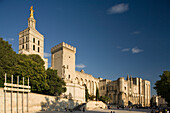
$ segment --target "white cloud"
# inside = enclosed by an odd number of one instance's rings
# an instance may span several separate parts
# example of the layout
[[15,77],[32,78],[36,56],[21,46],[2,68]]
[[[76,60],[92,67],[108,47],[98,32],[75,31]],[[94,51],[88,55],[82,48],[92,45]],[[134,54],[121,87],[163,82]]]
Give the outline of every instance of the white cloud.
[[83,68],[87,67],[83,64],[80,64],[75,66],[78,68]]
[[142,33],[138,31],[134,31],[136,32],[132,32],[131,34],[136,35]]
[[115,47],[118,49],[121,49],[121,47],[119,46]]
[[130,48],[125,48],[120,51],[124,52],[130,51]]
[[120,4],[118,4],[113,6],[109,9],[108,10],[108,14],[113,14],[122,13],[128,11],[128,4],[122,3]]
[[49,53],[44,53],[44,57],[50,57],[52,55]]
[[8,38],[9,41],[14,41],[14,38]]
[[133,54],[143,52],[143,50],[136,47],[134,47],[133,49],[132,47],[132,52]]

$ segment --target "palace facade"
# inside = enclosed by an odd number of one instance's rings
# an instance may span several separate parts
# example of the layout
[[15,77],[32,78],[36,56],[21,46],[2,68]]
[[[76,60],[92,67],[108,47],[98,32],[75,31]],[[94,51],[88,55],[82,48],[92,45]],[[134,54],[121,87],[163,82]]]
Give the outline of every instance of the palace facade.
[[[51,48],[51,68],[58,71],[58,76],[60,76],[66,82],[66,86],[67,90],[63,95],[71,96],[72,98],[73,99],[80,103],[84,103],[85,101],[85,88],[84,84],[87,86],[89,94],[92,95],[96,95],[96,90],[98,87],[99,91],[99,95],[102,96],[108,96],[112,99],[110,103],[117,105],[128,105],[128,103],[136,104],[140,104],[143,106],[149,106],[150,98],[150,82],[146,80],[142,80],[141,78],[136,78],[128,77],[126,81],[123,77],[122,79],[122,77],[115,81],[98,78],[93,77],[91,74],[87,74],[84,70],[79,71],[81,72],[75,70],[76,48],[64,42],[61,43]],[[48,67],[48,59],[44,58],[44,36],[37,31],[36,28],[36,22],[34,18],[33,12],[33,7],[31,7],[30,10],[30,16],[28,19],[28,28],[27,28],[19,33],[19,54],[37,54],[41,56],[45,63],[45,69],[49,68]]]
[[146,80],[142,80],[142,78],[132,78],[132,76],[131,75],[129,79],[129,75],[128,75],[126,80],[124,77],[121,77],[114,81],[102,80],[100,82],[100,91],[103,93],[100,93],[100,96],[109,96],[111,100],[110,103],[115,105],[126,106],[134,104],[142,106],[150,106],[150,81]]

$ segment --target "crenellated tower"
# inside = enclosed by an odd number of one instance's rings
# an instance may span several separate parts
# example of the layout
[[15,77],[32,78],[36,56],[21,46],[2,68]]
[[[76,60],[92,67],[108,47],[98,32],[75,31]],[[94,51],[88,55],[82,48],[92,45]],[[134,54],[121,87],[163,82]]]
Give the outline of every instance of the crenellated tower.
[[62,78],[69,81],[74,82],[75,78],[75,58],[76,48],[64,42],[61,43],[57,45],[52,48],[51,49],[51,63],[52,69],[54,69],[58,71],[58,75]]

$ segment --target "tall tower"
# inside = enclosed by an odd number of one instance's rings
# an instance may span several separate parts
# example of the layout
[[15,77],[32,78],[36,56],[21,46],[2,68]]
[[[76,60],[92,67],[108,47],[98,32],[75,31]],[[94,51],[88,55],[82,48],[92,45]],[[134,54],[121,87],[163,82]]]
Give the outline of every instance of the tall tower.
[[19,33],[19,54],[25,54],[27,55],[32,54],[36,54],[40,55],[43,60],[44,60],[45,64],[45,69],[49,68],[48,67],[48,59],[46,58],[44,58],[44,36],[37,31],[36,28],[36,20],[34,18],[34,13],[33,6],[31,6],[30,11],[30,17],[28,19],[28,28],[27,28]]
[[66,81],[70,81],[74,82],[75,78],[75,58],[76,48],[70,45],[63,42],[59,44],[52,48],[51,49],[51,63],[52,69],[54,69],[58,71],[58,75]]

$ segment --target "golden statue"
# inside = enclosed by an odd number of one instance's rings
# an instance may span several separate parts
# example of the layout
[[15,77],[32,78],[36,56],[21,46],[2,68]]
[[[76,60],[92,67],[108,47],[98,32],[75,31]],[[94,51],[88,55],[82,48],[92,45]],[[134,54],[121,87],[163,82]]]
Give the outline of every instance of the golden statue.
[[30,9],[30,17],[34,17],[33,15],[34,9],[33,11],[33,6],[31,6]]

